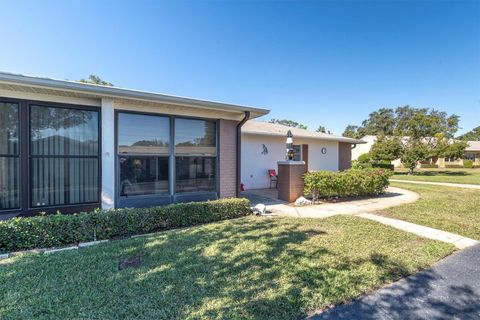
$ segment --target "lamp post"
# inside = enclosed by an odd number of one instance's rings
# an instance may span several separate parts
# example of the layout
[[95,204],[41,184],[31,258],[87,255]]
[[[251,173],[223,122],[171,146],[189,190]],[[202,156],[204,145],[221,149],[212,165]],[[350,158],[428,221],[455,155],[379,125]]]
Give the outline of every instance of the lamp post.
[[294,160],[294,156],[293,141],[293,136],[290,130],[289,129],[287,133],[286,146],[286,160]]

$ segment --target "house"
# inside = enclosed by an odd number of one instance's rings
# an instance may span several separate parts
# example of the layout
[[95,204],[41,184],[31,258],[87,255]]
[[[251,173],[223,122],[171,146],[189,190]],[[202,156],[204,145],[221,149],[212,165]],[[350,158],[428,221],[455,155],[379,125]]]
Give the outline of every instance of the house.
[[245,121],[267,114],[269,110],[106,86],[20,75],[0,72],[0,219],[20,215],[30,215],[42,212],[59,212],[67,213],[91,210],[95,208],[139,207],[159,205],[177,202],[213,199],[237,196],[240,181],[239,151],[240,129]]
[[[444,168],[448,166],[454,165],[463,166],[463,161],[468,159],[473,161],[475,166],[480,165],[480,141],[467,141],[468,145],[462,158],[439,158],[429,159],[422,163],[418,165],[419,167],[423,164],[430,164],[438,166],[440,168]],[[352,150],[352,160],[357,160],[363,154],[368,153],[373,145],[378,138],[374,135],[367,135],[361,138],[365,143]],[[402,163],[400,159],[397,159],[391,162],[396,167],[402,167]],[[404,137],[403,140],[408,140],[408,137]]]
[[286,136],[289,129],[292,133],[295,153],[295,160],[300,160],[305,161],[308,170],[312,171],[317,170],[324,170],[335,171],[347,169],[351,166],[351,151],[358,144],[365,143],[361,140],[349,138],[297,128],[293,128],[278,124],[250,120],[246,122],[242,128],[241,151],[241,164],[242,168],[241,181],[245,189],[254,189],[269,188],[270,184],[270,179],[268,175],[268,170],[273,169],[277,170],[277,162],[285,160],[286,144]]

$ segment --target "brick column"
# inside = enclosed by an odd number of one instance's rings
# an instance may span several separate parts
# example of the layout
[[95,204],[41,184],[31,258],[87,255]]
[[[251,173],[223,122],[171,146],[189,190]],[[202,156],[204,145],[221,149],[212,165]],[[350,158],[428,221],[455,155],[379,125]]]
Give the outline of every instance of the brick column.
[[306,172],[306,166],[304,161],[278,161],[278,182],[277,186],[278,190],[278,195],[279,199],[289,202],[294,202],[298,197],[303,196],[304,184],[303,177]]

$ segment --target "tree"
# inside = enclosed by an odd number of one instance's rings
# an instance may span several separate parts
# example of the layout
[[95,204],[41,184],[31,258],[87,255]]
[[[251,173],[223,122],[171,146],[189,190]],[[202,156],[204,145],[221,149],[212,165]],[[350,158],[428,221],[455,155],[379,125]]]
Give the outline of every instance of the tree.
[[292,120],[285,119],[279,120],[281,119],[271,119],[269,122],[283,125],[291,127],[303,129],[307,129],[307,126],[300,123],[296,122]]
[[390,108],[383,108],[369,114],[369,118],[363,121],[360,127],[349,125],[345,130],[344,135],[359,139],[365,135],[375,135],[378,137],[389,137],[394,140],[384,139],[379,141],[375,147],[372,154],[379,160],[388,160],[380,158],[384,157],[389,158],[397,153],[398,143],[401,145],[401,159],[405,166],[413,172],[417,162],[433,157],[442,157],[449,154],[461,156],[466,146],[463,144],[452,140],[459,127],[459,118],[456,114],[449,115],[445,112],[439,111],[435,109],[425,108],[415,108],[408,106],[398,107],[394,110]]
[[359,128],[358,126],[352,125],[348,125],[344,131],[342,135],[345,137],[349,137],[352,138],[357,139],[361,138],[359,132],[358,133]]
[[427,158],[428,150],[427,146],[423,143],[417,140],[413,140],[405,143],[403,145],[401,158],[400,158],[404,166],[410,170],[408,174],[413,174],[415,168],[418,162],[419,161]]
[[326,133],[327,132],[325,127],[320,125],[317,129],[316,132]]
[[92,84],[108,86],[113,86],[113,84],[109,82],[107,82],[103,80],[98,76],[93,74],[90,74],[88,78],[89,79],[80,79],[79,82]]
[[371,159],[375,161],[392,161],[400,158],[402,154],[402,150],[403,146],[399,138],[394,136],[390,137],[380,136],[375,142],[372,146],[369,152]]
[[457,139],[468,141],[480,141],[480,126],[479,126],[475,128],[474,128],[470,131],[464,134],[457,137]]

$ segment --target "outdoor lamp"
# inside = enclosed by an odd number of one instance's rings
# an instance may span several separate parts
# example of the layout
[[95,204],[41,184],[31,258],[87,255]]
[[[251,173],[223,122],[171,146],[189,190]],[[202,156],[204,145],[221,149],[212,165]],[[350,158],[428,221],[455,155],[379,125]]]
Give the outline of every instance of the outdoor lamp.
[[286,160],[293,160],[294,158],[293,140],[293,136],[290,130],[289,129],[287,133],[286,146]]

